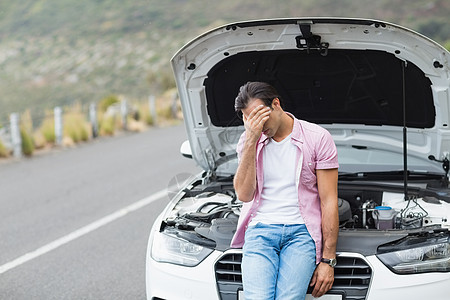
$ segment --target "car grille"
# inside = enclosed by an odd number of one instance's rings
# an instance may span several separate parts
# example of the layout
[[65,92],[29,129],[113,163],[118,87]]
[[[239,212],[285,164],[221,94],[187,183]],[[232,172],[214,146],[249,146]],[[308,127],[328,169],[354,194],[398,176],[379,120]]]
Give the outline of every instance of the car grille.
[[[343,295],[343,299],[348,300],[362,300],[366,298],[371,278],[372,271],[368,264],[361,258],[340,256],[339,255],[337,264],[335,267],[335,280],[332,289],[327,293],[332,294],[338,294]],[[241,269],[242,253],[229,253],[224,255],[215,265],[216,280],[219,294],[221,300],[238,299],[237,295],[242,288],[242,280]],[[310,288],[309,292],[313,291]]]
[[242,253],[233,253],[231,254],[226,254],[215,264],[215,268],[216,280],[220,297],[221,300],[226,300],[230,299],[234,300],[238,299],[237,296],[239,290],[242,290],[242,278],[241,271]]

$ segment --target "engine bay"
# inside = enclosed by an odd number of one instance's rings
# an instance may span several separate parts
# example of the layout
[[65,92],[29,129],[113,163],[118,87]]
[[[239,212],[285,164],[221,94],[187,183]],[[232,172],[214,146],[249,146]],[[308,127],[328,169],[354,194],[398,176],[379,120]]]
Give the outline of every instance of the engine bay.
[[[435,194],[427,189],[415,189],[406,200],[401,187],[390,187],[378,184],[367,184],[363,185],[343,182],[339,184],[338,193],[338,200],[340,231],[351,230],[389,231],[410,230],[415,230],[423,228],[450,228],[450,206],[446,195]],[[163,221],[161,231],[195,243],[222,251],[228,249],[236,228],[242,203],[237,199],[230,177],[207,183],[199,180],[183,191],[182,197],[173,207],[171,211]]]

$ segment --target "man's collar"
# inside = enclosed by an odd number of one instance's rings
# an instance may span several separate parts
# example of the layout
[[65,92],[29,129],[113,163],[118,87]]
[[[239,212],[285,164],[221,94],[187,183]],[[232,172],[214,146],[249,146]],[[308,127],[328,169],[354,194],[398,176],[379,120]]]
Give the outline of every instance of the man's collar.
[[290,117],[294,119],[293,129],[292,132],[291,139],[295,140],[299,142],[303,143],[303,137],[301,133],[301,125],[298,119],[292,114],[288,112],[286,112]]

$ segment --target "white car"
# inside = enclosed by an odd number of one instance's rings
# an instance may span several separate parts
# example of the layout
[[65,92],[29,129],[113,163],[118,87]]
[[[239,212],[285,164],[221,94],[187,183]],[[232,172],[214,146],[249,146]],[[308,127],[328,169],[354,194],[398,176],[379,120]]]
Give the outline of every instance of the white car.
[[338,150],[339,168],[339,210],[340,226],[334,287],[320,299],[370,300],[377,299],[439,300],[450,299],[450,191],[448,184],[450,141],[450,54],[442,46],[411,30],[381,21],[357,19],[300,18],[251,21],[227,25],[208,32],[193,40],[176,53],[171,61],[179,91],[189,142],[182,147],[183,155],[192,157],[204,171],[187,182],[171,200],[154,224],[149,237],[146,266],[146,287],[148,300],[206,299],[243,299],[241,276],[241,249],[232,249],[229,245],[236,227],[241,205],[234,192],[232,180],[237,167],[236,144],[244,129],[242,121],[234,110],[234,101],[240,86],[249,81],[264,81],[273,85],[281,95],[284,110],[292,113],[298,118],[320,124],[332,134]]

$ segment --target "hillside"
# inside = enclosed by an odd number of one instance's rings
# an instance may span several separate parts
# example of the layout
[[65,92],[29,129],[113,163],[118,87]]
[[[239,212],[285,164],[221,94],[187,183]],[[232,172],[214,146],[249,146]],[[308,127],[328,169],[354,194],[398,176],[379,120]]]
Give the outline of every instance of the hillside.
[[380,19],[404,25],[427,35],[441,43],[450,40],[450,1],[444,0],[357,0],[296,0],[275,1],[263,0],[256,1],[180,0],[135,0],[131,1],[109,0],[17,0],[19,1],[0,1],[0,125],[5,122],[9,113],[14,111],[23,112],[28,107],[34,115],[42,113],[44,109],[79,101],[83,103],[97,102],[103,97],[110,94],[122,95],[130,99],[146,99],[149,94],[158,94],[174,84],[169,62],[170,57],[185,43],[207,29],[230,22],[250,19],[311,16],[338,16]]

